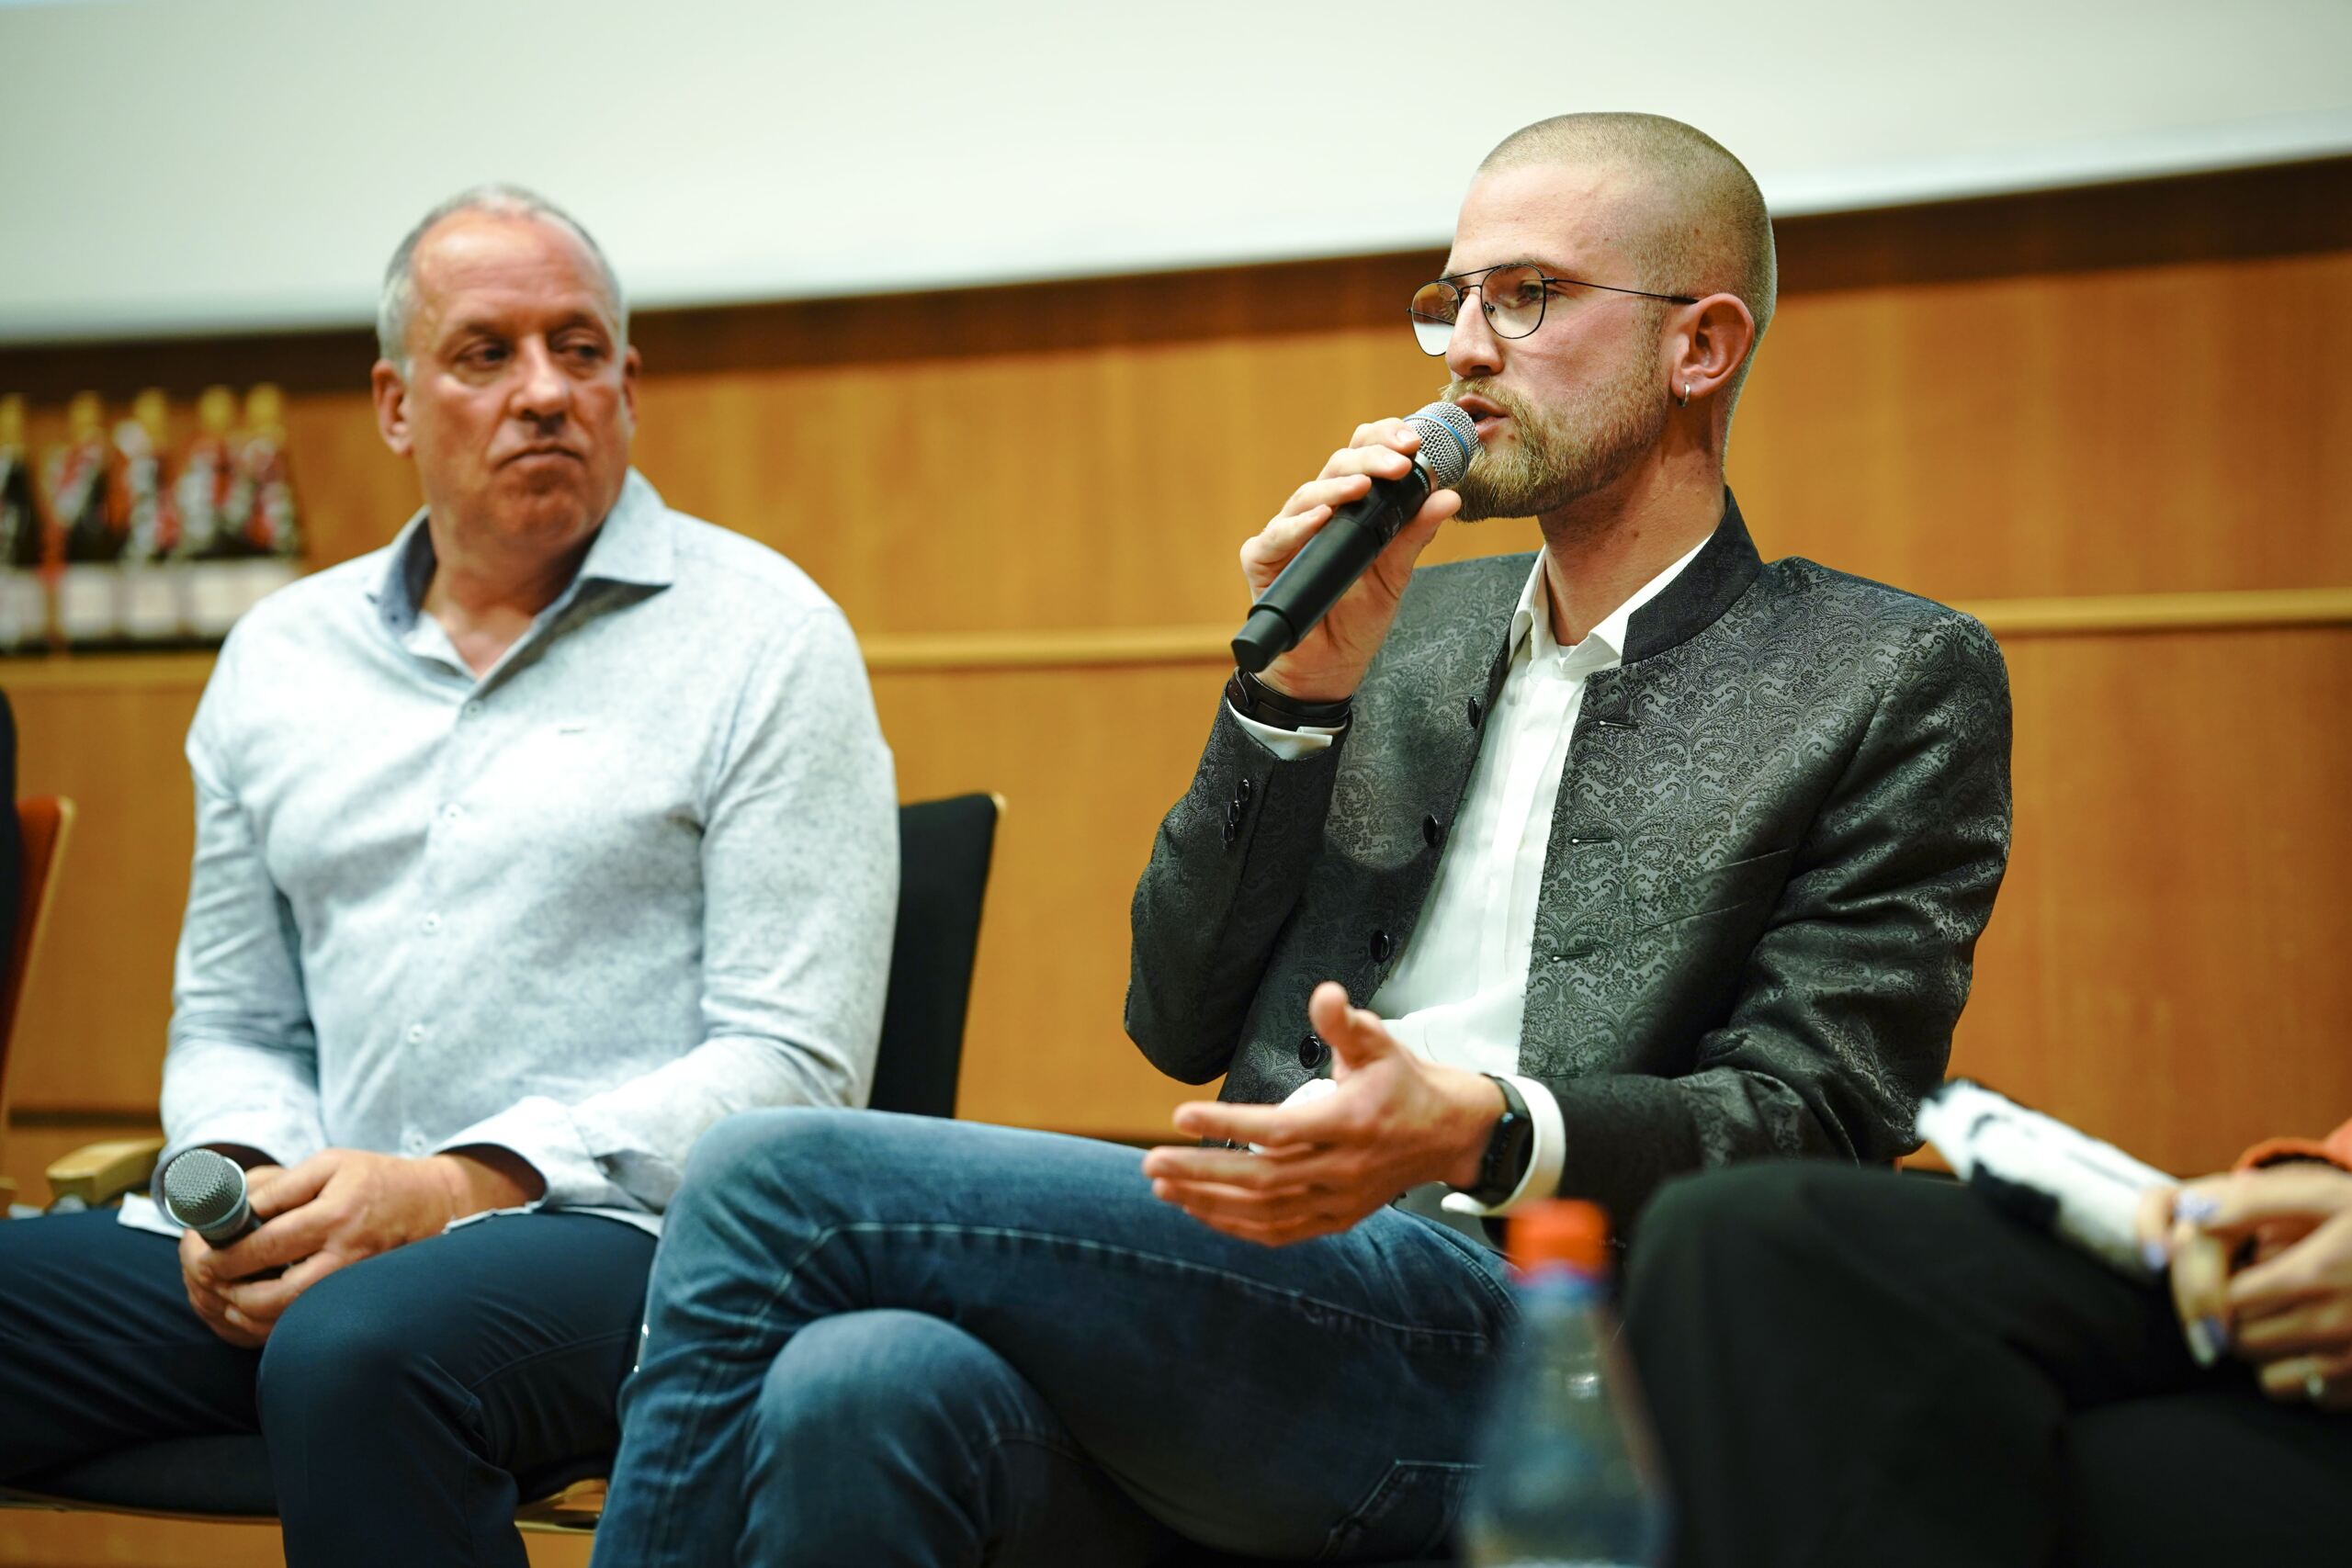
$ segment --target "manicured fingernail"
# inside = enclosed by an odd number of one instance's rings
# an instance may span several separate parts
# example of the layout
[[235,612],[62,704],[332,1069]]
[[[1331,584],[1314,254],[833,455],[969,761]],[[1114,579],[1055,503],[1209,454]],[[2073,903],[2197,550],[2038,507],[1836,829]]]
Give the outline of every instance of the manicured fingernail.
[[2177,1219],[2192,1224],[2202,1224],[2214,1218],[2219,1213],[2218,1201],[2210,1195],[2199,1193],[2186,1193],[2179,1196],[2175,1202],[2175,1214]]
[[2163,1237],[2154,1237],[2142,1241],[2141,1251],[2143,1262],[2151,1272],[2162,1273],[2169,1267],[2169,1247]]
[[2185,1333],[2186,1340],[2193,1359],[2199,1368],[2211,1368],[2218,1362],[2219,1355],[2206,1325],[2208,1320],[2197,1320],[2186,1325]]

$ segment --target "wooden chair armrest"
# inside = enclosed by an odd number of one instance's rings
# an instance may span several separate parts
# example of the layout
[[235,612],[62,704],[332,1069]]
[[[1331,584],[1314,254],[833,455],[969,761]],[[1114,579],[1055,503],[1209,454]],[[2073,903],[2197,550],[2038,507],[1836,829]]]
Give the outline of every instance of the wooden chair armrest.
[[515,1512],[516,1524],[525,1530],[538,1533],[579,1533],[594,1529],[605,1504],[608,1482],[602,1478],[592,1478],[574,1483],[549,1497],[522,1504]]
[[133,1190],[145,1190],[165,1140],[157,1136],[89,1144],[71,1152],[51,1164],[46,1172],[54,1201],[71,1197],[87,1207],[98,1207]]

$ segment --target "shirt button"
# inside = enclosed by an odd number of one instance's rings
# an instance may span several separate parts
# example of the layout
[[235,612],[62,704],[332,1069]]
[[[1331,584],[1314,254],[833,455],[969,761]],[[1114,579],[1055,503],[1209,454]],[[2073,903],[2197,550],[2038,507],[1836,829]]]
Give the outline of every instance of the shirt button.
[[428,1145],[428,1141],[420,1132],[411,1131],[403,1135],[402,1145],[405,1152],[413,1156],[422,1154]]
[[446,805],[442,807],[441,814],[444,819],[453,823],[460,819],[462,813],[460,807],[453,803]]
[[477,699],[466,703],[461,711],[461,716],[467,718],[479,717],[484,710],[484,704]]
[[411,1024],[406,1032],[407,1038],[411,1043],[421,1043],[425,1039],[427,1032],[426,1027],[421,1023]]
[[429,913],[423,918],[421,924],[423,931],[428,934],[435,932],[441,928],[441,919],[437,913]]

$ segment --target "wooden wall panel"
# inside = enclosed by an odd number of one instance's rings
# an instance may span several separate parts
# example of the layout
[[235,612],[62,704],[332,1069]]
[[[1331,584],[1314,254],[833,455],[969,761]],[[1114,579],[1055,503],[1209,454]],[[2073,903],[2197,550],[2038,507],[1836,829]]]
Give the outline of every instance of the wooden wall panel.
[[153,1113],[169,1011],[171,968],[193,846],[193,793],[181,744],[199,694],[207,659],[157,658],[118,669],[110,661],[77,660],[72,669],[28,669],[17,680],[0,671],[19,726],[18,788],[27,795],[62,795],[75,798],[79,813],[61,874],[40,966],[23,1000],[9,1072],[10,1102],[18,1111],[84,1107]]
[[2352,861],[2352,626],[2328,628],[2011,639],[2005,644],[2016,699],[2016,827],[2010,872],[1978,956],[1976,990],[1960,1030],[1952,1070],[1975,1076],[2180,1173],[2223,1168],[2256,1138],[2279,1133],[2323,1134],[2352,1114],[2352,906],[2344,889]]
[[[1189,775],[1220,674],[1208,628],[1238,617],[1235,547],[1361,417],[1425,401],[1442,375],[1405,336],[1397,300],[1436,261],[1419,254],[903,297],[646,314],[636,329],[649,361],[637,457],[673,502],[784,548],[840,600],[877,656],[876,693],[907,798],[989,786],[1010,796],[976,990],[963,1111],[976,1117],[1094,1131],[1148,1134],[1188,1091],[1155,1077],[1120,1035],[1126,899],[1156,820]],[[2352,348],[2352,320],[2312,308],[2352,283],[2352,160],[2321,166],[1783,224],[1784,301],[1736,426],[1731,470],[1763,545],[1961,601],[2352,586],[2352,494],[2327,481],[2325,455],[2352,448],[2352,393],[2315,371]],[[2344,935],[2317,893],[2347,871],[2344,772],[2299,772],[2289,744],[2343,711],[2341,625],[2301,631],[2008,636],[2020,711],[2018,863],[1985,949],[1962,1062],[2184,1164],[2218,1159],[2246,1124],[2347,1094],[2324,1021],[2346,1000],[2311,942]],[[85,811],[45,973],[28,999],[14,1096],[28,1113],[151,1114],[188,847],[188,792],[178,749],[203,660],[0,665],[24,728],[23,788],[77,795]],[[208,379],[280,378],[316,559],[339,560],[381,543],[416,502],[413,476],[379,448],[365,391],[364,333],[0,352],[0,386],[34,391],[45,436],[72,387],[165,385],[183,401]],[[2281,1062],[2275,1100],[2256,1075],[2234,1073],[2208,1122],[2189,1113],[2235,1019],[2255,1014]],[[2300,885],[2218,824],[2234,788],[2266,844],[2303,845]],[[1524,523],[1451,530],[1431,558],[1532,547]],[[2132,859],[2190,804],[2209,823],[2169,871]],[[2199,726],[2226,729],[2260,765],[2172,748]],[[1158,664],[1086,654],[1086,635],[1166,650]],[[2168,898],[2160,925],[2128,928],[2132,901]],[[2097,1098],[2119,1072],[2147,1087],[2138,1100]],[[2238,660],[2267,660],[2267,683],[2231,678]],[[2161,776],[2123,763],[2165,756]]]

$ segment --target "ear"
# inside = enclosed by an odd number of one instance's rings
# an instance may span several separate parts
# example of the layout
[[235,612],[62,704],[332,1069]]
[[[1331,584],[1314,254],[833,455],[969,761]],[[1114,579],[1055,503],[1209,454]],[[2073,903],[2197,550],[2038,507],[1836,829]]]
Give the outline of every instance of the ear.
[[1679,331],[1669,336],[1669,399],[1680,403],[1687,385],[1689,400],[1695,403],[1725,389],[1752,349],[1756,336],[1754,318],[1744,301],[1730,293],[1716,293],[1688,308]]
[[390,360],[379,359],[371,369],[371,394],[380,436],[394,456],[404,458],[413,455],[413,447],[406,407],[407,389],[398,367]]

